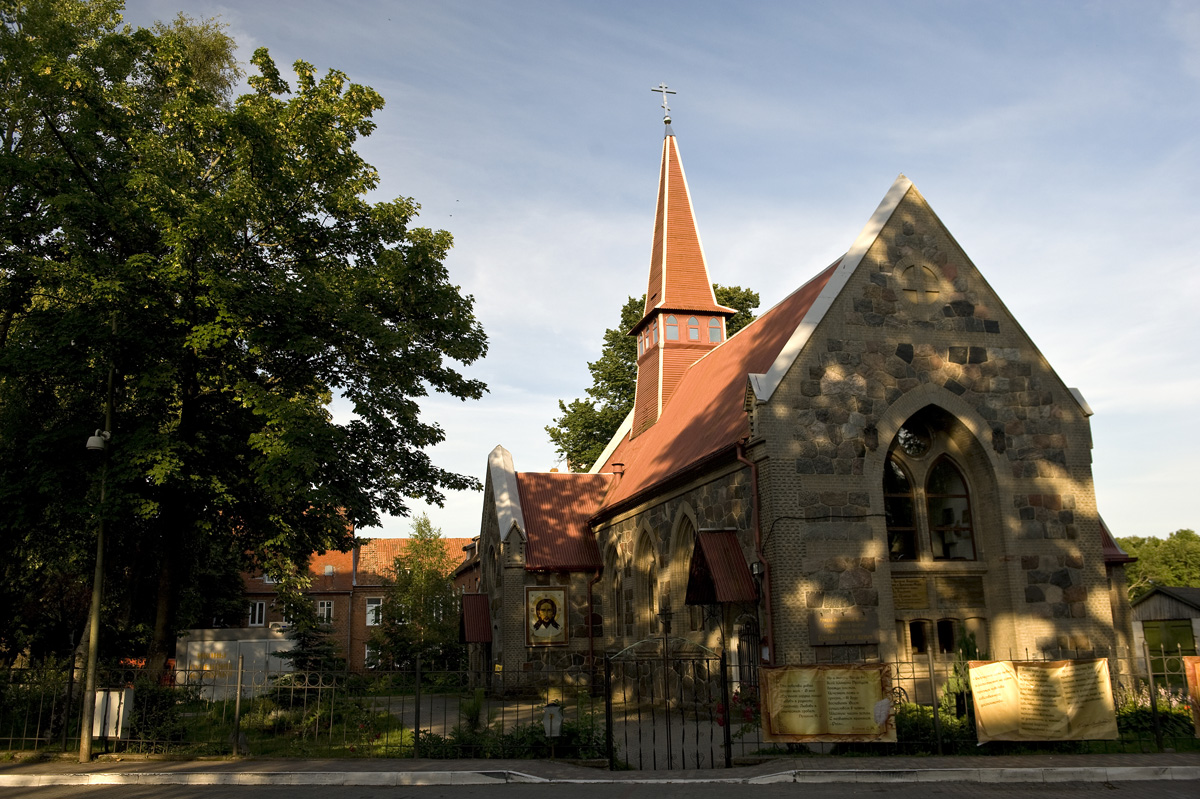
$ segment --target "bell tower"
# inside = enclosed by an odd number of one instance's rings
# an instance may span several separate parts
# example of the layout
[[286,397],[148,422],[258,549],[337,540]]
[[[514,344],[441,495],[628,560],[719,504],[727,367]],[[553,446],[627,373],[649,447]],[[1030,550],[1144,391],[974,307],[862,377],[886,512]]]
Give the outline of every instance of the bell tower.
[[651,90],[663,93],[665,134],[663,144],[652,250],[644,316],[628,334],[637,337],[638,371],[631,437],[636,437],[655,423],[686,370],[701,357],[724,341],[726,336],[725,321],[737,311],[717,304],[709,276],[677,144],[671,125],[667,95],[676,93],[661,84]]

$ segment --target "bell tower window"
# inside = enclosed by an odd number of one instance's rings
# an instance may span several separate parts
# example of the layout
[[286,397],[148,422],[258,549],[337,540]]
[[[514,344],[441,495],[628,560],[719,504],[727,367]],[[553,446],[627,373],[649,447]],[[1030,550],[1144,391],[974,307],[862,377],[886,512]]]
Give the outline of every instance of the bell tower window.
[[693,316],[688,319],[688,341],[700,341],[700,333],[699,322],[697,318]]
[[720,320],[715,317],[709,319],[708,325],[709,329],[708,334],[708,339],[710,343],[718,343],[722,341],[721,325]]
[[666,319],[665,334],[666,341],[675,341],[679,340],[679,328],[677,318],[673,315],[669,315]]

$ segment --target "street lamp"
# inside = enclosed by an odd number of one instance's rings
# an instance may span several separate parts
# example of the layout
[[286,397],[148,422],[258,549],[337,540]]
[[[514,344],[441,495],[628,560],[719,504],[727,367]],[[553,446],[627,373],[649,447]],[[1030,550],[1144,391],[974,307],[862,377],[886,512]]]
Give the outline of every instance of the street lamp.
[[[94,714],[96,701],[96,676],[99,642],[104,560],[104,511],[107,471],[109,456],[108,446],[113,425],[113,403],[115,367],[110,359],[107,383],[104,430],[97,430],[87,441],[87,450],[100,452],[102,456],[99,503],[97,507],[98,523],[94,579],[89,619],[88,652],[81,725],[79,763],[89,763],[91,759]],[[115,313],[112,320],[112,331],[116,333],[116,318]]]

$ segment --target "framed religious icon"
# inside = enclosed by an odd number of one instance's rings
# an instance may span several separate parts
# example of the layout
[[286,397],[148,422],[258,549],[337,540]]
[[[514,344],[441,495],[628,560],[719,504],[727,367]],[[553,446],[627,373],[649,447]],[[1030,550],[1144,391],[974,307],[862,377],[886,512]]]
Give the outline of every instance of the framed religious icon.
[[526,586],[526,637],[528,646],[544,646],[565,645],[568,640],[568,619],[567,589],[559,587],[530,587]]

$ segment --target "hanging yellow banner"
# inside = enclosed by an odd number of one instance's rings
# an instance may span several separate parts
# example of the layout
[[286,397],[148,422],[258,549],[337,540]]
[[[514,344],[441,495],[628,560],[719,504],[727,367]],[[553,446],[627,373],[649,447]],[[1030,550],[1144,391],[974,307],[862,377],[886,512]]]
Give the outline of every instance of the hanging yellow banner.
[[1195,734],[1196,738],[1200,738],[1200,656],[1183,656],[1183,665],[1185,673]]
[[994,740],[1018,741],[1116,739],[1118,734],[1107,659],[1091,659],[1072,661],[970,661],[969,670],[976,721],[977,740],[981,743]]
[[892,672],[887,664],[857,665],[829,665],[791,666],[763,669],[762,713],[764,741],[777,742],[896,741],[890,698]]

